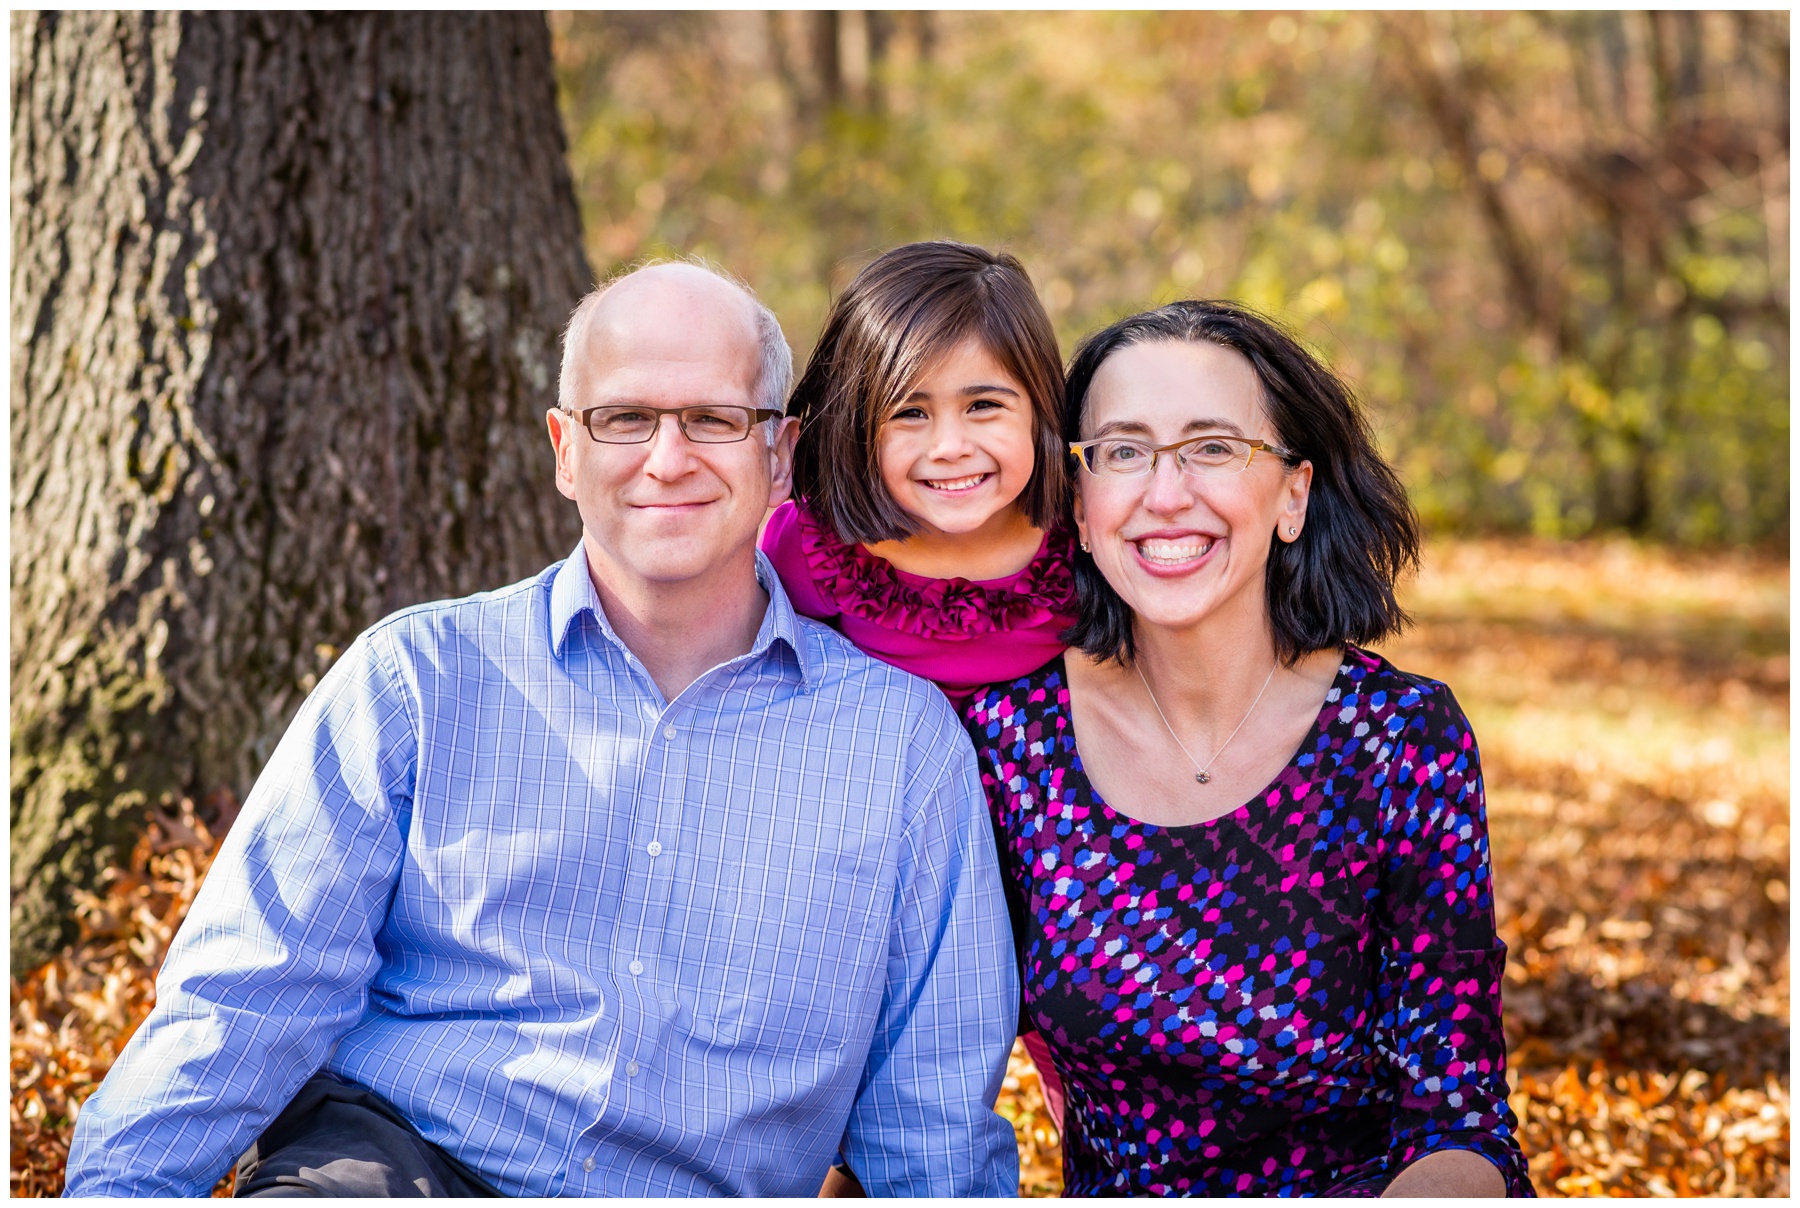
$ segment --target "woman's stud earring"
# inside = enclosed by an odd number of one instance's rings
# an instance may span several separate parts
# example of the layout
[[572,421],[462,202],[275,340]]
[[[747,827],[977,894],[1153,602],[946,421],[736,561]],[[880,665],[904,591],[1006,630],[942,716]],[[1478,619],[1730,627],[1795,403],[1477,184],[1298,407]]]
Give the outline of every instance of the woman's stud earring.
[[1297,528],[1290,526],[1288,530],[1290,538],[1297,536]]

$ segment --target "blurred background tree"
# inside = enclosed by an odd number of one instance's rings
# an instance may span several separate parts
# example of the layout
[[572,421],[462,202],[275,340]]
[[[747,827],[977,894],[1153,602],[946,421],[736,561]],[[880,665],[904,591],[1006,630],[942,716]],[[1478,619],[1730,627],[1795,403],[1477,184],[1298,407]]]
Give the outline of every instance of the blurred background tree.
[[558,332],[588,281],[552,83],[550,37],[541,15],[21,13],[13,17],[11,957],[15,974],[37,967],[78,935],[75,904],[105,890],[152,821],[167,835],[185,814],[221,833],[307,692],[343,647],[383,614],[421,600],[490,588],[529,575],[573,547],[580,525],[551,489],[543,413],[554,401]]
[[1781,541],[1788,528],[1788,18],[1785,13],[1351,14],[826,12],[553,14],[557,67],[590,260],[601,274],[648,254],[703,253],[746,276],[775,307],[804,355],[832,295],[876,252],[905,240],[944,236],[1009,247],[1027,263],[1066,343],[1126,312],[1182,296],[1234,296],[1286,320],[1359,387],[1424,516],[1437,528],[1578,536],[1607,530],[1691,544]]

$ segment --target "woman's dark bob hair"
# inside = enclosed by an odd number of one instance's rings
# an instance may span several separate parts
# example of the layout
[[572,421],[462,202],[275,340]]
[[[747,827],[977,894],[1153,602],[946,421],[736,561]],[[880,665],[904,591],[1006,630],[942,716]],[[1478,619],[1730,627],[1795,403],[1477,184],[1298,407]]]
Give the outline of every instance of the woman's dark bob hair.
[[[1208,343],[1235,350],[1249,362],[1261,386],[1261,404],[1280,444],[1293,453],[1287,464],[1311,461],[1313,470],[1305,528],[1293,543],[1272,539],[1265,580],[1268,615],[1276,652],[1289,666],[1306,653],[1348,643],[1369,644],[1398,633],[1411,620],[1397,602],[1394,587],[1399,575],[1419,564],[1420,524],[1397,475],[1381,456],[1348,387],[1274,322],[1242,306],[1226,301],[1181,301],[1121,320],[1082,341],[1068,370],[1064,427],[1067,442],[1080,441],[1088,391],[1101,364],[1112,354],[1132,345],[1156,342]],[[1135,657],[1132,611],[1100,573],[1090,554],[1077,552],[1074,564],[1080,619],[1063,638],[1093,657],[1128,663]]]
[[787,408],[802,421],[793,470],[795,494],[820,523],[831,526],[845,543],[872,543],[912,536],[920,525],[896,503],[881,480],[877,440],[882,424],[936,359],[972,335],[1027,390],[1033,412],[1035,465],[1017,503],[1035,526],[1047,529],[1062,516],[1070,489],[1068,461],[1058,438],[1064,386],[1054,329],[1018,259],[949,240],[906,244],[886,252],[861,271],[835,303]]

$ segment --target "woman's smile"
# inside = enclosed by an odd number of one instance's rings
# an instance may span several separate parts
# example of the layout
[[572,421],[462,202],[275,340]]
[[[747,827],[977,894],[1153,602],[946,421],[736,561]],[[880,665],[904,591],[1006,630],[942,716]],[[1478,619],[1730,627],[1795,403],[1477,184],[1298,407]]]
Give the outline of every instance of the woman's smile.
[[1125,539],[1135,552],[1140,562],[1150,573],[1162,576],[1187,574],[1206,564],[1221,538],[1215,535],[1195,532],[1178,532],[1159,531]]

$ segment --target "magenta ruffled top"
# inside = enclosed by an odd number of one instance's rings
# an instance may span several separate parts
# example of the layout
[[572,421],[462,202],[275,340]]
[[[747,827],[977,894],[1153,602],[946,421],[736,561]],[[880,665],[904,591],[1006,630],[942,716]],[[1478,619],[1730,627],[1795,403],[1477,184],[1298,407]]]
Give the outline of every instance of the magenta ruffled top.
[[1051,529],[1035,558],[1017,574],[996,580],[935,579],[906,572],[858,545],[848,544],[792,500],[775,509],[760,540],[797,612],[832,625],[865,653],[937,683],[960,708],[979,687],[1028,675],[1065,649],[1058,635],[1075,620],[1075,592],[1071,566],[1072,536],[1062,528]]

